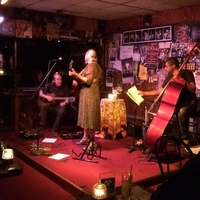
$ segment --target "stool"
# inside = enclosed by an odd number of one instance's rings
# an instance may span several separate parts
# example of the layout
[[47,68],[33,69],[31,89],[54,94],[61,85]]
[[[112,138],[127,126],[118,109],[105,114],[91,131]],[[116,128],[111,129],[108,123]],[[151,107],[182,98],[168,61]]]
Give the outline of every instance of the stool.
[[199,125],[200,115],[200,111],[197,111],[189,117],[189,135],[192,136],[192,140],[194,139],[199,145],[199,135],[200,137],[199,130]]

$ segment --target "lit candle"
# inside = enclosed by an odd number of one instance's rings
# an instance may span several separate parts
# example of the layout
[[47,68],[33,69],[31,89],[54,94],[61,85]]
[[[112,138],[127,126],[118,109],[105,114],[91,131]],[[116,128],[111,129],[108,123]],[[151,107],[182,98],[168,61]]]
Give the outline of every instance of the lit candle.
[[105,199],[107,196],[107,190],[106,185],[101,183],[96,183],[98,184],[95,184],[93,188],[92,197],[96,199]]
[[13,150],[11,149],[4,149],[2,155],[2,159],[4,160],[8,160],[13,159],[14,155],[13,157]]
[[113,94],[108,94],[108,99],[114,100],[112,99],[114,99]]
[[104,190],[102,189],[95,189],[94,192],[95,196],[98,197],[102,197],[104,194]]

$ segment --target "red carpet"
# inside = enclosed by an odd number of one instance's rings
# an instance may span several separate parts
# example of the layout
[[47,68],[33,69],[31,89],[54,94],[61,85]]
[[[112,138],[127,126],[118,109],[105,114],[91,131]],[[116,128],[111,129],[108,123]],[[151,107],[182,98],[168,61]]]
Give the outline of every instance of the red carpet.
[[[78,158],[72,151],[73,150],[78,154],[82,152],[81,148],[83,147],[76,144],[77,139],[64,140],[59,137],[54,144],[44,143],[43,144],[51,149],[49,153],[53,154],[62,153],[71,155],[66,159],[60,161],[51,159],[46,156],[38,156],[30,155],[31,150],[30,145],[37,142],[37,140],[23,139],[19,138],[16,133],[1,133],[0,137],[7,141],[9,146],[13,148],[15,153],[23,160],[39,171],[53,180],[58,184],[68,191],[70,190],[71,192],[76,194],[80,193],[79,197],[83,193],[91,193],[93,185],[99,181],[99,177],[100,173],[115,172],[116,182],[116,187],[121,187],[121,173],[124,171],[129,171],[132,164],[133,168],[133,183],[144,183],[154,178],[160,174],[159,168],[157,163],[148,161],[147,155],[143,154],[141,150],[136,150],[129,154],[129,148],[126,148],[127,144],[132,144],[132,137],[127,137],[123,138],[114,140],[101,139],[97,138],[96,140],[102,145],[102,151],[101,155],[107,159],[104,159],[95,157],[91,160],[99,162],[98,163],[94,163],[77,160],[72,158]],[[49,133],[45,132],[45,137],[50,137]],[[42,143],[43,138],[40,138],[40,143]],[[83,158],[87,159],[86,154]]]
[[29,200],[45,200],[43,199],[52,200],[62,199],[71,200],[75,200],[76,198],[64,189],[54,182],[49,180],[47,177],[35,170],[27,164],[19,159],[20,158],[15,158],[15,163],[19,164],[23,166],[23,174],[4,178],[3,177],[0,181],[0,199],[3,200]]

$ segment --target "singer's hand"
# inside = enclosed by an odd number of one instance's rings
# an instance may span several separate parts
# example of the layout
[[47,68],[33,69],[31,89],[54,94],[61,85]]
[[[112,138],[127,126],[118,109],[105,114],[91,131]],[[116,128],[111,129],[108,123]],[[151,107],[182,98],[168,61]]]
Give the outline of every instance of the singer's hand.
[[74,61],[72,60],[71,59],[69,66],[69,70],[70,72],[73,68]]
[[77,72],[72,68],[69,72],[69,76],[77,76]]

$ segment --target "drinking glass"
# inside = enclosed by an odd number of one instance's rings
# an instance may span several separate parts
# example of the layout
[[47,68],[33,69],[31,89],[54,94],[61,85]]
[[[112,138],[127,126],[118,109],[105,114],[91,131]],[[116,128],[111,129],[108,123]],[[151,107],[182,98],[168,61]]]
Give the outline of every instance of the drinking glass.
[[121,191],[122,199],[129,199],[130,195],[131,197],[132,180],[132,173],[128,172],[122,172],[122,184]]

